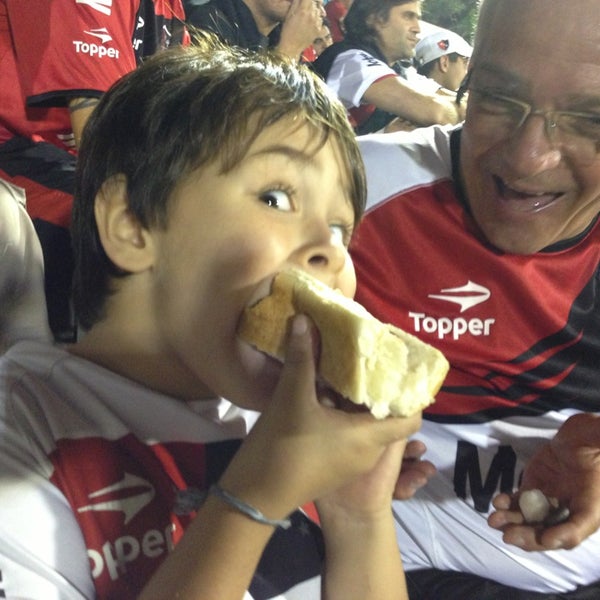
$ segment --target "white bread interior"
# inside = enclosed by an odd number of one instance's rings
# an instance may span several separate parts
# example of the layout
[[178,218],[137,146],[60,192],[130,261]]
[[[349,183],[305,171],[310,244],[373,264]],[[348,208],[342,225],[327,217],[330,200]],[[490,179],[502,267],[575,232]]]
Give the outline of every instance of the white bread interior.
[[409,416],[431,404],[440,388],[450,366],[441,352],[410,334],[378,320],[359,304],[297,268],[279,272],[274,279],[271,294],[244,311],[238,332],[240,337],[261,351],[283,361],[285,354],[285,344],[290,317],[298,313],[306,314],[313,320],[320,333],[321,349],[318,370],[320,377],[339,394],[357,404],[365,405],[377,419],[389,416]]

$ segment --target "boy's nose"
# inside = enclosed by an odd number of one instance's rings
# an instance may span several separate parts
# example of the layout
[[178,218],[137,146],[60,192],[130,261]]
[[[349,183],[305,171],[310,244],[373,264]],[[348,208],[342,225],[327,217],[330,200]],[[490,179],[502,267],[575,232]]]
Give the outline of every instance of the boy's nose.
[[306,252],[305,258],[307,265],[310,269],[328,271],[335,273],[342,269],[345,263],[347,252],[341,244],[333,240],[327,243],[322,243],[314,246]]
[[351,267],[348,251],[336,235],[328,228],[326,232],[324,230],[315,238],[296,252],[293,261],[296,265],[332,287],[339,287],[338,280],[343,271]]

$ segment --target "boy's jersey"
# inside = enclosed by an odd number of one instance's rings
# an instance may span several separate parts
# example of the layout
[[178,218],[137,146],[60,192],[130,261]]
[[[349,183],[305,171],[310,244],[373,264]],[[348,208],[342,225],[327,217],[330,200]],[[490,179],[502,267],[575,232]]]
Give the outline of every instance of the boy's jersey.
[[[217,480],[258,415],[221,399],[187,402],[164,396],[51,345],[24,341],[12,347],[0,362],[0,597],[40,600],[110,598],[135,598],[190,523],[206,488]],[[294,512],[290,530],[277,529],[265,551],[245,600],[305,600],[319,597],[322,544],[321,530],[300,511]]]
[[414,500],[395,504],[400,545],[407,570],[431,567],[475,573],[515,586],[538,591],[559,591],[600,580],[600,532],[572,551],[526,553],[501,541],[501,533],[486,526],[492,497],[500,491],[510,492],[518,487],[520,473],[539,444],[552,438],[565,419],[576,412],[600,412],[600,227],[595,222],[583,236],[531,256],[506,254],[486,244],[477,233],[453,177],[453,164],[458,164],[459,129],[434,127],[407,133],[367,136],[360,141],[368,172],[369,207],[351,248],[358,280],[357,300],[382,320],[393,323],[443,351],[452,367],[435,403],[426,412],[422,430],[418,435],[428,446],[427,458],[436,463],[439,473]]
[[69,114],[65,107],[67,98],[82,96],[98,97],[123,75],[133,70],[139,61],[157,50],[185,41],[184,14],[180,0],[0,0],[0,144],[17,135],[37,140],[43,139],[64,148],[73,149]]

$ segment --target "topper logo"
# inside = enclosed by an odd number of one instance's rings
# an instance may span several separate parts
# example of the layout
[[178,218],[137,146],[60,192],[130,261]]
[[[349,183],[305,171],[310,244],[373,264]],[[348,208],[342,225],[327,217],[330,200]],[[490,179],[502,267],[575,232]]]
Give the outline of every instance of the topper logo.
[[115,484],[110,485],[95,492],[90,493],[88,497],[91,501],[98,499],[97,503],[96,501],[77,509],[78,514],[91,511],[98,512],[111,511],[122,512],[125,518],[124,524],[129,523],[145,506],[151,502],[155,494],[155,488],[146,480],[125,472],[123,479]]
[[114,59],[118,59],[120,54],[119,49],[112,47],[106,47],[106,43],[114,41],[106,27],[83,31],[85,34],[93,37],[99,40],[100,44],[96,43],[79,40],[73,40],[76,54],[84,54],[92,57],[101,59],[105,58]]
[[107,572],[111,580],[115,581],[127,573],[131,563],[152,561],[173,550],[173,543],[172,538],[174,526],[170,524],[163,530],[155,529],[149,530],[139,537],[128,535],[121,536],[112,541],[107,541],[98,549],[88,549],[88,556],[90,560],[92,577],[97,579]]
[[449,41],[448,39],[438,40],[437,44],[440,49],[444,51],[448,50],[449,46]]
[[105,15],[110,16],[113,2],[113,0],[76,0],[76,4],[81,4],[90,6],[93,9]]
[[[465,334],[469,334],[476,337],[482,336],[486,337],[490,335],[492,326],[495,322],[494,318],[482,319],[478,318],[466,319],[462,317],[453,318],[447,317],[433,317],[424,313],[408,312],[409,316],[413,322],[415,332],[435,335],[439,340],[448,337],[457,340]],[[469,280],[466,284],[460,287],[442,289],[440,294],[429,294],[429,298],[457,304],[460,308],[460,314],[490,299],[491,293],[489,289]]]
[[469,309],[488,300],[491,294],[489,289],[473,282],[469,280],[463,287],[441,289],[442,294],[431,294],[427,297],[458,304],[461,307],[460,312],[464,312]]
[[107,42],[112,41],[112,37],[108,32],[107,28],[103,27],[105,28],[100,28],[87,31],[83,32],[87,34],[97,38],[104,44]]

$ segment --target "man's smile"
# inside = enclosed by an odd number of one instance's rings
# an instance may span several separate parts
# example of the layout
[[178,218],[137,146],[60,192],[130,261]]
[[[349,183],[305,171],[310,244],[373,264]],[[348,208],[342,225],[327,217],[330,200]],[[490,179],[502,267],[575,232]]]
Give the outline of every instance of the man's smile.
[[564,196],[564,192],[553,192],[545,190],[525,189],[523,188],[519,189],[508,184],[498,176],[494,176],[494,181],[498,196],[502,201],[505,207],[509,210],[526,213],[537,212],[548,208],[556,203]]

